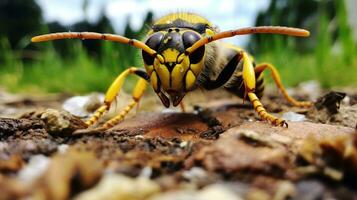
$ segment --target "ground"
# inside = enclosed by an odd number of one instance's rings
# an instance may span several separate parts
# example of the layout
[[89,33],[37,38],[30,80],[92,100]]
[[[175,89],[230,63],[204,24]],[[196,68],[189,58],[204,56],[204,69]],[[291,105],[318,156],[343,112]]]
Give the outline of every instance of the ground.
[[[321,90],[309,84],[289,91],[297,98],[314,100],[315,108],[295,108],[288,105],[275,89],[267,88],[267,94],[262,101],[268,111],[290,120],[288,128],[272,126],[266,122],[260,121],[249,104],[222,91],[208,93],[199,91],[185,99],[187,113],[164,109],[155,96],[149,94],[144,97],[139,109],[118,125],[108,130],[97,128],[87,128],[82,119],[62,110],[63,107],[75,114],[85,116],[98,105],[100,95],[93,95],[69,99],[68,95],[43,96],[13,95],[3,92],[0,97],[1,115],[8,118],[0,118],[0,199],[22,199],[30,197],[34,199],[148,199],[152,200],[181,199],[318,199],[357,199],[357,190],[355,182],[357,175],[357,133],[356,129],[357,93],[356,89],[339,89],[342,93]],[[131,99],[129,95],[122,94],[107,118]],[[91,99],[86,105],[72,103],[82,99]]]

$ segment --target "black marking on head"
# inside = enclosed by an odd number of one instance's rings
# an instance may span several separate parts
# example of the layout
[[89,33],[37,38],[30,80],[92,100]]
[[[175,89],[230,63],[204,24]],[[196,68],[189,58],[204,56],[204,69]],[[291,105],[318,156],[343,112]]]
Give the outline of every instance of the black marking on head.
[[[200,39],[201,39],[200,35],[192,31],[186,31],[182,36],[185,49],[189,48],[190,47]],[[189,55],[190,61],[192,64],[196,64],[200,62],[202,59],[204,55],[205,50],[205,46],[201,46]],[[185,53],[186,55],[186,52]]]
[[[165,65],[169,71],[171,73],[174,68],[176,65],[176,63],[165,63]],[[171,79],[170,80],[171,82]]]
[[185,32],[182,36],[184,45],[186,49],[189,47],[190,47],[201,38],[198,34],[192,31],[189,31]]
[[182,37],[180,33],[174,31],[166,33],[161,43],[158,48],[157,52],[160,54],[167,49],[175,49],[181,53],[183,53],[185,49],[185,48],[182,41]]
[[[164,35],[162,33],[158,32],[159,33],[155,33],[149,37],[145,44],[151,48],[152,49],[156,51],[157,51],[160,45],[161,44],[164,37]],[[154,59],[157,55],[157,53],[156,52],[153,56],[146,52],[147,51],[142,51],[142,56],[145,63],[145,64],[150,65],[152,65],[154,61]]]
[[152,28],[154,32],[156,32],[169,29],[170,28],[182,28],[191,29],[201,34],[205,33],[206,29],[211,29],[211,28],[208,24],[202,23],[200,23],[192,24],[184,20],[180,19],[177,19],[172,22],[173,23],[165,24],[161,24],[153,25]]

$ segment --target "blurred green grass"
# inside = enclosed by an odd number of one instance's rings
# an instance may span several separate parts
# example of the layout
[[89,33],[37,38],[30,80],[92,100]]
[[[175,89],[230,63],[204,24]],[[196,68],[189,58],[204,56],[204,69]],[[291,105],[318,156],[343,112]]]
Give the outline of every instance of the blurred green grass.
[[258,62],[267,62],[271,63],[276,66],[281,76],[284,85],[291,87],[297,86],[300,83],[305,81],[314,80],[318,81],[324,89],[325,88],[352,86],[357,87],[357,58],[353,58],[350,63],[346,64],[345,60],[341,56],[335,55],[329,55],[326,59],[321,62],[324,64],[318,64],[322,61],[320,61],[315,54],[309,54],[301,55],[290,52],[284,51],[278,54],[273,52],[271,53],[266,53],[262,55],[258,55]]
[[[99,60],[88,55],[87,51],[83,48],[81,42],[73,40],[73,52],[76,53],[69,58],[62,58],[55,50],[51,42],[45,43],[40,43],[35,45],[45,45],[46,47],[37,57],[35,61],[26,61],[16,58],[16,53],[11,51],[8,47],[8,42],[3,38],[1,43],[5,60],[0,67],[0,85],[10,91],[15,92],[57,93],[60,92],[81,94],[95,91],[104,92],[116,77],[121,72],[126,68],[132,66],[140,66],[139,52],[129,47],[114,43],[103,41],[105,43],[101,46],[104,56]],[[126,85],[133,85],[131,77]]]
[[[60,92],[81,94],[95,91],[104,92],[119,73],[128,67],[133,66],[142,66],[140,58],[140,51],[134,48],[118,48],[116,43],[104,42],[102,49],[104,57],[99,60],[89,56],[82,46],[80,41],[73,41],[73,46],[75,54],[71,57],[66,59],[61,58],[54,50],[50,42],[42,45],[46,45],[46,49],[42,51],[37,60],[30,62],[26,62],[16,58],[15,53],[8,49],[2,52],[5,58],[5,61],[0,68],[0,85],[13,92],[24,92],[53,93]],[[320,82],[323,87],[328,88],[336,86],[356,86],[357,82],[357,58],[351,54],[346,62],[345,56],[332,54],[331,46],[328,44],[317,48],[315,53],[299,54],[282,46],[275,45],[275,48],[260,55],[254,55],[258,63],[267,62],[274,64],[278,68],[284,84],[291,87],[308,80],[316,80]],[[126,83],[126,88],[131,88],[133,77]],[[6,49],[6,42],[3,38],[1,42],[3,47],[2,49]]]

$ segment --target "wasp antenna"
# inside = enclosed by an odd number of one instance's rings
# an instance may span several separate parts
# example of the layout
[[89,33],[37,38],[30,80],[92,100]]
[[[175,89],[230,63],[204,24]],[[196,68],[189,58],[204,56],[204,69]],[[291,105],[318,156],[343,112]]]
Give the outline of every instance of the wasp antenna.
[[34,37],[30,40],[33,42],[42,42],[55,40],[66,39],[80,39],[84,40],[87,39],[104,40],[116,42],[130,45],[143,50],[151,55],[155,57],[156,55],[156,51],[150,48],[150,47],[143,43],[139,41],[134,39],[130,39],[123,36],[112,34],[106,34],[91,32],[64,32],[60,33],[55,33],[42,35]]
[[235,35],[255,34],[258,33],[276,34],[280,34],[293,36],[302,37],[308,37],[310,34],[310,32],[304,29],[287,27],[277,26],[262,26],[260,27],[255,27],[239,29],[233,31]]
[[278,34],[294,36],[301,37],[308,37],[310,34],[310,32],[304,29],[287,27],[277,26],[262,26],[258,27],[254,27],[242,28],[234,30],[227,31],[221,32],[211,36],[204,37],[199,40],[193,45],[185,51],[189,54],[193,52],[200,47],[211,42],[221,39],[226,38],[233,37],[238,35],[259,34]]

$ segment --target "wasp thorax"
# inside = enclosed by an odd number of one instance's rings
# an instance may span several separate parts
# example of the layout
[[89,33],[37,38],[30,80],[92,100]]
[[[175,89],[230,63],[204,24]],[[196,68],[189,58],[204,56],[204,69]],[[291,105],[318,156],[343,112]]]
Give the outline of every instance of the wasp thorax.
[[160,98],[165,105],[167,105],[168,99],[165,94],[169,96],[174,106],[178,105],[186,93],[194,89],[197,78],[203,67],[204,59],[205,47],[199,47],[196,51],[189,55],[185,55],[185,50],[190,47],[202,37],[199,34],[191,30],[169,29],[166,31],[158,32],[153,34],[147,39],[146,44],[151,48],[157,52],[157,56],[154,57],[143,52],[143,57],[146,69],[149,75],[150,75],[151,83],[156,93],[158,93]]

